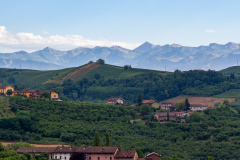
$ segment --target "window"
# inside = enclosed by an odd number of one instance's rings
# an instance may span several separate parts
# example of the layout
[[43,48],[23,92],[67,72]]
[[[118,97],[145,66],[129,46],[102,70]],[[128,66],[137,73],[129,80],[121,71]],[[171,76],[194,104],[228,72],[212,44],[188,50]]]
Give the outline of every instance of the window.
[[60,158],[61,160],[61,155]]
[[53,96],[56,97],[56,95]]
[[112,160],[112,157],[110,157],[110,160]]
[[91,157],[89,157],[89,160],[91,160]]
[[57,156],[55,156],[55,159],[57,159]]
[[98,157],[98,160],[100,160],[100,157]]

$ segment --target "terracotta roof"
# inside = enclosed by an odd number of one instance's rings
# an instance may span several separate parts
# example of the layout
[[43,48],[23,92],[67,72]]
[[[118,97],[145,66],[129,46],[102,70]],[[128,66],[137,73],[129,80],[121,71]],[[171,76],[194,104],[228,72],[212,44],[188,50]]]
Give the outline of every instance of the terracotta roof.
[[115,158],[133,158],[135,156],[136,150],[119,150],[115,156]]
[[61,147],[57,146],[59,147],[55,148],[56,149],[52,152],[55,153],[64,153],[79,152],[85,152],[85,147]]
[[159,103],[162,104],[171,104],[170,108],[171,107],[175,107],[175,103],[170,101],[163,101]]
[[24,152],[30,153],[34,152],[35,153],[51,153],[57,148],[55,147],[21,147],[17,149],[17,153],[26,153]]
[[155,155],[161,157],[161,155],[157,153],[153,152],[149,154],[144,157],[149,157],[151,155]]
[[[166,117],[167,116],[167,112],[158,112],[154,114],[158,116],[161,117]],[[169,116],[175,116],[177,115],[173,112],[169,112]]]
[[146,159],[148,158],[139,158],[136,160],[151,160],[151,158]]
[[52,90],[45,90],[43,91],[38,91],[39,96],[40,95],[45,92],[49,93],[54,92],[58,93],[56,91]]
[[124,99],[120,98],[110,98],[106,101],[111,102],[115,102],[119,99],[120,99],[124,101]]
[[36,90],[23,90],[19,91],[13,91],[13,93],[35,93],[39,91]]
[[118,147],[108,147],[104,146],[106,147],[98,146],[91,146],[87,148],[86,152],[89,153],[115,153],[118,149]]
[[190,104],[190,107],[208,107],[208,105],[196,104]]
[[0,85],[0,89],[6,89],[8,87],[14,87],[12,86],[5,86],[7,85],[4,86]]
[[151,104],[155,102],[157,102],[157,100],[143,100],[142,103],[145,104],[149,104],[150,103]]

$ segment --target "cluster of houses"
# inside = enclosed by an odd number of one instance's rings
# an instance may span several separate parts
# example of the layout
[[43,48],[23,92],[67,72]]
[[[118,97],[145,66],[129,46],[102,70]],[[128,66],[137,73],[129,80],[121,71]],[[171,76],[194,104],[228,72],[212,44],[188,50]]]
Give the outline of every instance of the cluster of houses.
[[20,147],[17,151],[18,154],[21,155],[24,153],[28,153],[32,155],[33,156],[38,155],[42,153],[46,153],[49,155],[49,159],[70,160],[71,155],[74,153],[81,153],[85,154],[85,160],[147,160],[145,159],[152,160],[159,160],[161,156],[160,154],[153,152],[145,156],[145,158],[139,158],[136,150],[121,150],[116,146],[91,146],[79,147],[75,147],[69,146],[71,147],[65,147],[63,144],[62,146],[54,147]]
[[[177,112],[175,108],[175,103],[170,101],[163,101],[159,103],[157,100],[144,100],[143,99],[142,104],[147,104],[155,108],[167,111],[168,112],[158,112],[154,114],[155,119],[159,121],[160,122],[164,122],[168,120],[173,120],[177,121],[178,120],[182,123],[186,123],[186,119],[185,116],[190,114],[194,112],[201,112],[207,109],[208,109],[208,107],[207,105],[197,104],[190,104],[190,110],[188,111],[183,111]],[[107,100],[107,104],[113,104],[111,105],[118,104],[124,105],[124,99],[120,98],[110,98]],[[132,105],[130,106],[134,106],[136,105]]]
[[7,91],[10,90],[12,91],[12,94],[9,96],[15,96],[26,95],[28,97],[36,98],[36,99],[40,98],[41,94],[43,94],[45,92],[49,93],[52,100],[59,100],[59,96],[57,92],[52,90],[46,90],[42,91],[34,90],[28,90],[14,91],[14,87],[9,85],[1,85],[0,83],[0,93],[4,95],[7,95]]

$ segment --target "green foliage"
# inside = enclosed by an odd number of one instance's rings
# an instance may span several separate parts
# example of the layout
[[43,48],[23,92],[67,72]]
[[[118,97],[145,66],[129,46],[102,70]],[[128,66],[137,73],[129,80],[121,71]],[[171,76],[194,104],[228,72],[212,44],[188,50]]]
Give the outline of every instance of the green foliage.
[[50,93],[46,92],[45,92],[41,94],[40,97],[41,98],[49,99],[50,101],[51,97]]
[[106,131],[106,135],[105,142],[106,143],[105,146],[111,146],[111,142],[109,133],[110,132]]
[[190,110],[190,104],[187,98],[185,100],[185,110]]
[[0,152],[4,151],[5,149],[5,148],[0,141]]
[[[0,124],[0,138],[7,141],[14,140],[20,140],[27,136],[30,138],[26,141],[37,141],[33,139],[36,134],[40,134],[43,138],[37,143],[51,143],[51,140],[62,142],[72,143],[77,146],[85,145],[92,145],[95,133],[97,131],[102,142],[105,140],[106,131],[110,132],[112,144],[122,146],[121,149],[129,149],[139,147],[145,155],[154,151],[162,155],[161,159],[168,157],[174,158],[171,155],[176,155],[178,159],[207,159],[210,155],[216,159],[240,159],[238,148],[240,141],[240,108],[236,107],[234,112],[230,107],[223,105],[214,109],[207,109],[201,113],[195,112],[187,118],[188,124],[176,123],[159,123],[152,120],[151,116],[155,109],[145,105],[138,107],[131,107],[88,103],[72,102],[60,102],[50,101],[43,99],[36,99],[16,97],[9,97],[9,103],[11,108],[16,104],[18,112],[15,118],[0,118],[0,120],[6,122],[10,128],[5,128],[4,122]],[[134,123],[129,123],[129,121],[143,118],[140,113],[147,110],[147,114],[143,117],[149,117]]]
[[105,61],[103,59],[99,59],[95,62],[98,64],[105,64]]
[[15,150],[15,152],[18,148],[23,147],[34,147],[28,143],[20,142],[18,143],[14,142],[16,143],[9,144],[6,146],[7,150]]
[[9,77],[8,80],[9,85],[10,84],[14,84],[15,82],[15,78],[13,77]]
[[94,141],[93,146],[100,146],[101,142],[100,141],[100,137],[98,133],[99,132],[95,132]]
[[6,93],[8,96],[12,94],[12,89],[8,89]]
[[138,95],[137,102],[137,106],[141,106],[142,104],[142,96],[140,92]]

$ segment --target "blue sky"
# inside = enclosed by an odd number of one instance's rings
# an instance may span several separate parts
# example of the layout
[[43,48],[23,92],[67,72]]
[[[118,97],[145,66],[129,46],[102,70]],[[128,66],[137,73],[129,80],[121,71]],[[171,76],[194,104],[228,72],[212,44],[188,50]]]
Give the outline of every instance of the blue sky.
[[209,45],[209,43],[217,43],[224,44],[228,42],[240,43],[240,1],[238,0],[156,0],[83,0],[25,0],[0,0],[0,52],[9,52],[21,50],[32,51],[41,49],[47,46],[61,50],[67,50],[79,47],[110,46],[115,45],[119,45],[126,48],[132,49],[147,41],[154,44],[162,45],[175,43],[186,46],[192,46]]

